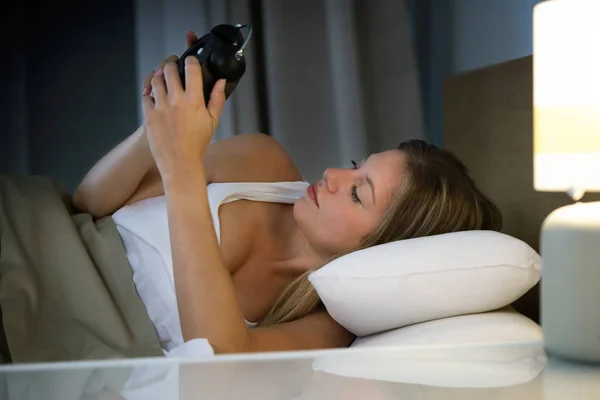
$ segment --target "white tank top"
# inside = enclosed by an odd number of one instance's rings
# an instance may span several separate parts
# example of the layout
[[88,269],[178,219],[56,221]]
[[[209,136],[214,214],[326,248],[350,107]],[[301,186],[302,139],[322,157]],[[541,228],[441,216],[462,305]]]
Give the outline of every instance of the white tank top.
[[[157,332],[161,347],[166,352],[184,343],[180,324],[176,299],[165,195],[143,200],[124,207],[115,212],[112,217],[121,236],[132,271],[135,287]],[[208,199],[218,242],[220,243],[220,223],[218,213],[219,207],[223,204],[242,199],[256,201],[293,204],[305,194],[308,183],[301,181],[295,182],[251,183],[213,183],[208,186]],[[256,324],[245,321],[250,328]]]

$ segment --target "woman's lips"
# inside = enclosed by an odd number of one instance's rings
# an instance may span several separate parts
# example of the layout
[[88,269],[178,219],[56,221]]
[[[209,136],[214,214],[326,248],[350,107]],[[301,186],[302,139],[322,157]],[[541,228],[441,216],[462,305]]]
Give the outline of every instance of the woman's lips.
[[311,184],[307,189],[307,191],[308,195],[313,202],[318,206],[319,206],[318,199],[318,187],[315,185],[317,184]]

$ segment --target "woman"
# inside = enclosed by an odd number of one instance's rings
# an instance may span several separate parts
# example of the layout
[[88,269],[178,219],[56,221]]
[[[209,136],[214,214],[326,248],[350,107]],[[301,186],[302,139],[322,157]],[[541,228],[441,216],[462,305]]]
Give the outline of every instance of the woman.
[[[260,201],[237,201],[226,204],[218,212],[222,229],[219,236],[214,229],[207,186],[214,182],[302,182],[302,177],[283,148],[268,136],[260,134],[241,135],[210,144],[225,101],[222,82],[216,85],[205,107],[200,66],[194,57],[185,60],[187,89],[182,89],[175,64],[176,57],[170,57],[147,79],[143,92],[144,125],[105,157],[87,175],[74,196],[74,205],[98,217],[110,215],[121,208],[154,197],[164,195],[168,218],[178,316],[184,341],[205,337],[217,353],[312,349],[350,346],[354,337],[327,314],[307,278],[308,274],[334,258],[352,251],[391,241],[464,230],[483,229],[499,230],[501,221],[498,209],[475,186],[464,166],[449,153],[417,140],[404,142],[396,149],[372,155],[352,169],[327,169],[321,180],[307,187],[305,194],[292,204]],[[259,321],[253,329],[246,321]],[[188,43],[196,38],[188,36]]]

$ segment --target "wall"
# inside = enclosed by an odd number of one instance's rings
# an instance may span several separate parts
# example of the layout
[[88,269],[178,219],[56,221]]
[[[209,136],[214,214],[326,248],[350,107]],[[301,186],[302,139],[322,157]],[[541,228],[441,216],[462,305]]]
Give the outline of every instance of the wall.
[[415,39],[418,44],[417,51],[423,88],[427,133],[430,141],[439,145],[444,145],[442,100],[443,92],[443,82],[447,76],[530,55],[532,51],[533,7],[542,0],[409,0],[413,17]]
[[51,176],[64,189],[72,191],[90,167],[105,153],[137,127],[137,92],[133,0],[107,0],[91,3],[63,0],[48,2],[40,0],[12,2],[9,8],[10,24],[3,25],[3,31],[12,39],[5,55],[7,70],[1,79],[4,96],[2,107],[0,146],[0,172],[27,173]]
[[5,62],[1,63],[0,70],[0,88],[3,95],[0,110],[0,173],[25,173],[28,169],[28,136],[27,131],[28,119],[26,103],[26,71],[24,15],[25,7],[21,1],[15,1],[7,4],[0,29],[2,37],[11,39],[4,42],[3,52]]
[[452,9],[453,63],[452,68],[453,72],[460,72],[470,70],[532,54],[532,29],[533,7],[542,0],[452,0]]

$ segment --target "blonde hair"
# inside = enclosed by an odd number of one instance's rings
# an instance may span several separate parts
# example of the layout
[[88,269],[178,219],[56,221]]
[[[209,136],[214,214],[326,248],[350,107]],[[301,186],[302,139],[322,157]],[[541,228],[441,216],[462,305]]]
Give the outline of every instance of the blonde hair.
[[[467,230],[500,230],[502,222],[501,214],[493,202],[481,193],[470,176],[465,166],[449,152],[420,140],[410,140],[400,144],[398,150],[404,153],[406,161],[406,169],[398,193],[392,201],[378,227],[361,241],[359,246],[333,258],[337,258],[354,251],[393,241]],[[286,288],[259,326],[266,326],[295,320],[312,312],[322,305],[318,295],[308,278],[311,270],[297,278]]]

